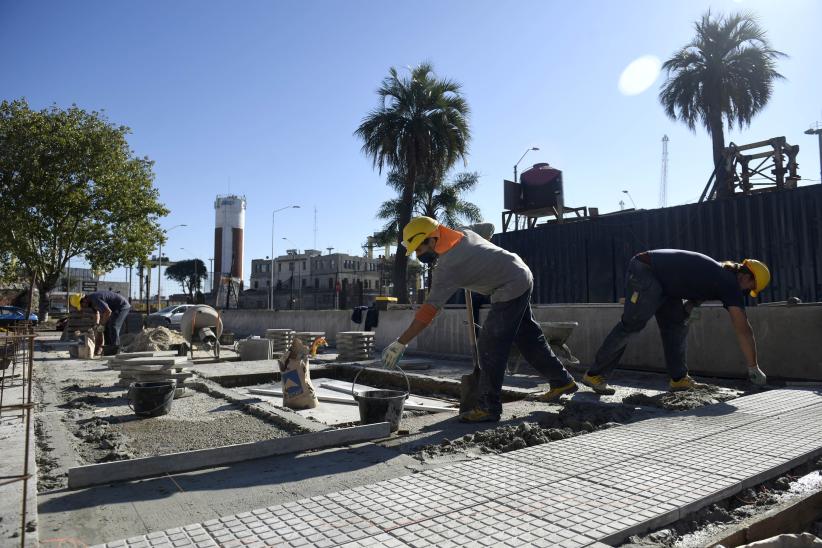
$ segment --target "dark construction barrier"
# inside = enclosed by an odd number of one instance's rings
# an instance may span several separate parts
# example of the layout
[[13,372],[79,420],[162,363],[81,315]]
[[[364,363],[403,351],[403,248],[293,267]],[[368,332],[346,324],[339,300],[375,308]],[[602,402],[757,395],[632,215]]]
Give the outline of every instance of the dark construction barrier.
[[752,257],[762,260],[771,268],[772,283],[756,300],[761,303],[780,301],[797,296],[805,302],[822,301],[822,185],[815,184],[795,189],[666,208],[632,212],[583,220],[539,225],[534,229],[495,234],[493,242],[520,255],[533,271],[535,284],[533,301],[537,303],[574,303],[615,302],[622,297],[625,268],[630,258],[637,252],[657,248],[679,248],[701,252],[720,260],[739,260]]

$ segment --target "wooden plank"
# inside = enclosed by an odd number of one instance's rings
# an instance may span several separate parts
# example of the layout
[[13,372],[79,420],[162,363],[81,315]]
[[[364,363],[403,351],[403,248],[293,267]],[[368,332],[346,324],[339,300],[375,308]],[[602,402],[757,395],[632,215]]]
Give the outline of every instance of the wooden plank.
[[[441,407],[429,405],[412,404],[407,402],[403,405],[405,410],[410,410],[434,412],[459,412],[458,408],[446,407]],[[358,402],[351,397],[323,395],[318,394],[317,399],[322,402],[346,404],[351,405],[358,405]],[[248,391],[253,394],[280,397],[283,395],[281,390],[277,390],[253,388],[249,388]]]
[[192,471],[198,469],[215,467],[250,460],[353,443],[369,441],[390,436],[390,424],[386,422],[318,432],[282,438],[158,456],[82,466],[68,469],[68,486],[72,489],[115,482],[132,480],[154,476]]

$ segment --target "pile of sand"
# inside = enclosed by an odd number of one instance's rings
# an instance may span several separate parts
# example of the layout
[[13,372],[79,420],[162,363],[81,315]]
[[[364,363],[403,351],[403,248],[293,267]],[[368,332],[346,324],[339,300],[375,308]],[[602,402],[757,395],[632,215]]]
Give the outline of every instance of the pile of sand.
[[178,345],[185,342],[185,340],[180,333],[161,327],[143,329],[140,333],[134,334],[125,334],[121,335],[121,350],[125,352],[155,351],[170,350],[172,345]]

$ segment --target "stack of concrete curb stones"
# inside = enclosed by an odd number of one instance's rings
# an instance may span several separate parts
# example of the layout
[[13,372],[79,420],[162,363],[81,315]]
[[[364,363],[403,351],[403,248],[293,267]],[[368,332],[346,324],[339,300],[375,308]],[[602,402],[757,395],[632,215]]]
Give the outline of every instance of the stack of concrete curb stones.
[[272,349],[272,353],[277,354],[281,354],[288,351],[290,349],[294,339],[295,331],[290,329],[266,329],[265,338],[271,341]]
[[237,352],[239,353],[241,361],[269,360],[273,358],[272,351],[272,341],[267,338],[251,338],[237,341]]
[[177,389],[175,397],[182,395],[185,388],[184,381],[194,375],[185,367],[190,364],[186,357],[179,357],[167,352],[148,352],[121,353],[107,360],[108,368],[119,371],[117,386],[127,388],[132,382],[148,382],[175,381]]
[[294,336],[303,343],[306,348],[310,348],[313,343],[317,338],[321,337],[325,337],[325,332],[317,332],[308,331],[304,332],[296,332]]
[[350,331],[337,333],[337,338],[336,345],[339,355],[338,360],[355,361],[368,360],[373,356],[375,332],[371,331]]

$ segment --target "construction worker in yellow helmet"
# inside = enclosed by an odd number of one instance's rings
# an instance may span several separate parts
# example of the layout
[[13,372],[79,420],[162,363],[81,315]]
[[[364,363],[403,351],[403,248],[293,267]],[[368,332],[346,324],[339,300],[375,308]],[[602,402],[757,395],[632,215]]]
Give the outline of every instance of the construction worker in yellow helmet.
[[549,380],[551,389],[538,398],[544,402],[556,401],[563,395],[575,392],[578,388],[572,377],[553,353],[531,311],[530,300],[533,284],[532,272],[520,257],[497,246],[470,229],[451,229],[428,217],[415,217],[403,229],[403,244],[407,254],[416,253],[417,259],[424,263],[436,264],[428,297],[410,325],[382,354],[384,365],[391,367],[396,366],[409,343],[431,323],[437,313],[460,287],[490,297],[491,308],[483,324],[478,343],[480,372],[478,406],[460,415],[460,420],[467,422],[494,422],[499,420],[502,412],[501,390],[511,344],[516,344],[521,354],[541,374]]
[[767,287],[771,279],[770,272],[764,263],[753,259],[745,259],[742,263],[717,261],[703,254],[679,249],[658,249],[636,254],[629,263],[625,281],[625,299],[622,317],[603,342],[595,357],[594,364],[583,377],[582,382],[600,394],[613,394],[614,390],[607,383],[607,378],[618,365],[629,340],[643,329],[651,317],[655,316],[660,330],[666,365],[670,376],[669,387],[672,391],[689,390],[700,386],[688,375],[686,361],[688,321],[692,308],[706,301],[720,301],[727,310],[745,360],[750,381],[758,385],[766,385],[767,377],[759,366],[754,334],[745,312],[745,294],[755,297]]

